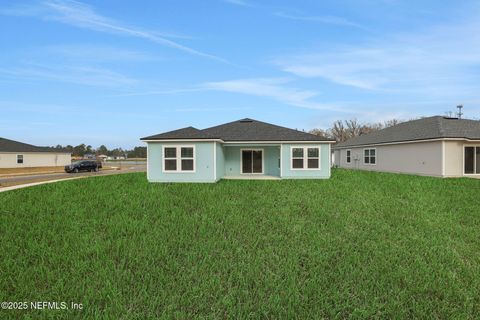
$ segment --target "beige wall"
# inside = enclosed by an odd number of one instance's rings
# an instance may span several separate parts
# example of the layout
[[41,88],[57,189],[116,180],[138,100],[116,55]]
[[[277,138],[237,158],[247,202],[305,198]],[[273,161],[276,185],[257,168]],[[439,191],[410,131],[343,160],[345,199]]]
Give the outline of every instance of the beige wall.
[[335,150],[335,164],[341,167],[374,171],[415,174],[433,176],[442,176],[442,141],[434,141],[432,142],[423,142],[373,146],[376,150],[376,165],[369,165],[364,163],[363,153],[364,147],[351,148],[352,160],[350,164],[346,163],[346,149]]
[[[10,168],[33,167],[62,166],[66,165],[71,163],[71,155],[62,153],[0,153],[0,168]],[[23,164],[17,164],[17,155],[23,155]]]
[[[476,142],[456,141],[445,141],[445,177],[459,177],[464,175],[464,146],[480,146],[480,141]],[[466,176],[471,176],[470,174]]]

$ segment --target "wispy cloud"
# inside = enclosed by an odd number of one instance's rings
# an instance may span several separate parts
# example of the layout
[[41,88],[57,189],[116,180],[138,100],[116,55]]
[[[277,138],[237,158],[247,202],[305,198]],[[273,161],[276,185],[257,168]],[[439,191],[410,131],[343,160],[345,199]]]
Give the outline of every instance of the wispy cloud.
[[146,96],[161,95],[171,95],[188,93],[195,92],[203,91],[207,90],[205,88],[197,87],[194,87],[190,88],[176,89],[156,90],[139,92],[119,93],[121,94],[112,95],[110,96],[115,97]]
[[353,27],[363,29],[367,29],[363,25],[356,23],[344,18],[340,17],[327,15],[325,16],[312,16],[300,15],[290,14],[282,12],[274,12],[273,15],[283,18],[287,19],[300,21],[315,22],[339,26]]
[[110,87],[130,85],[135,84],[136,80],[128,77],[116,72],[106,69],[84,66],[69,66],[35,65],[29,65],[24,67],[0,68],[0,77],[27,80],[33,80],[52,81],[65,82],[93,86],[97,86]]
[[325,104],[312,101],[310,99],[320,94],[317,92],[288,87],[286,84],[290,82],[290,79],[280,78],[254,78],[252,79],[240,79],[216,82],[208,82],[203,84],[202,87],[206,89],[236,93],[269,98],[288,105],[305,108],[312,109],[344,111],[340,107],[333,105]]
[[314,49],[312,53],[304,53],[283,57],[274,61],[283,71],[305,78],[321,78],[336,84],[367,90],[378,90],[394,93],[415,93],[434,98],[444,98],[449,95],[466,96],[478,95],[478,85],[480,78],[477,71],[480,66],[480,24],[479,14],[475,14],[473,18],[467,19],[454,25],[438,26],[412,34],[401,34],[385,36],[364,44],[348,46],[331,44],[327,47]]
[[249,6],[251,5],[247,2],[243,0],[222,0],[225,2],[236,5],[245,6]]
[[211,54],[205,53],[180,44],[161,35],[160,33],[129,26],[120,22],[97,13],[92,7],[80,2],[71,0],[47,0],[40,3],[40,6],[27,6],[23,5],[16,7],[2,9],[0,13],[10,15],[15,15],[36,16],[46,20],[56,21],[80,28],[88,29],[96,31],[140,38],[193,55],[218,61],[228,63],[226,60]]
[[[99,44],[70,44],[68,45],[57,45],[34,48],[34,53],[36,57],[44,55],[65,59],[69,61],[90,61],[101,62],[124,61],[149,61],[163,59],[160,57],[151,55],[144,52],[132,50],[128,50],[112,46],[108,46]],[[29,56],[28,52],[23,55]]]

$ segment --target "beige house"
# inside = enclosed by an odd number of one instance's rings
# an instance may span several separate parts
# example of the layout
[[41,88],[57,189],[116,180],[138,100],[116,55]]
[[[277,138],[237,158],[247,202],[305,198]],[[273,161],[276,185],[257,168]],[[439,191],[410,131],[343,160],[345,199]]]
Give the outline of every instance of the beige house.
[[0,138],[0,168],[11,168],[34,167],[47,167],[64,166],[71,163],[71,156],[70,152],[55,149],[47,147],[40,147],[15,141],[3,138]]
[[472,120],[435,116],[406,122],[381,130],[357,137],[331,147],[334,152],[334,163],[337,167],[377,171],[412,174],[442,177],[480,177],[480,121]]

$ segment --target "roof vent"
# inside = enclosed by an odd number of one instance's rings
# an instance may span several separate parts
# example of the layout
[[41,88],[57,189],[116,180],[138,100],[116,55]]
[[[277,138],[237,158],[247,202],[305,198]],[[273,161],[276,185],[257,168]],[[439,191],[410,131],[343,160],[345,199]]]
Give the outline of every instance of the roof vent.
[[243,123],[248,123],[253,122],[253,120],[248,118],[244,118],[246,119],[241,119],[240,122]]

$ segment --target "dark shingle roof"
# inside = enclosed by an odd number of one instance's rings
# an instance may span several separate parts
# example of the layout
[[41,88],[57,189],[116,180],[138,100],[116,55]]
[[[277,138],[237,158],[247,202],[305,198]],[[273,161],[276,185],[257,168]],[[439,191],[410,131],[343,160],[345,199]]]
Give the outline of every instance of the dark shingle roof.
[[0,137],[0,152],[50,152],[65,153],[69,153],[68,151],[64,150],[60,150],[53,148],[36,146],[16,141],[3,138]]
[[143,138],[140,140],[157,140],[180,139],[220,139],[224,141],[332,141],[332,140],[305,132],[291,129],[263,122],[247,118],[201,130],[190,127],[164,133]]
[[187,127],[179,129],[158,134],[142,138],[141,140],[152,140],[185,139],[210,139],[215,138],[204,133],[200,130],[190,126],[191,127]]
[[462,138],[474,140],[480,139],[480,121],[475,120],[452,118],[440,116],[435,116],[406,122],[400,124],[351,139],[342,143],[337,144],[334,148],[341,148],[353,146],[366,145],[385,143],[446,138]]

